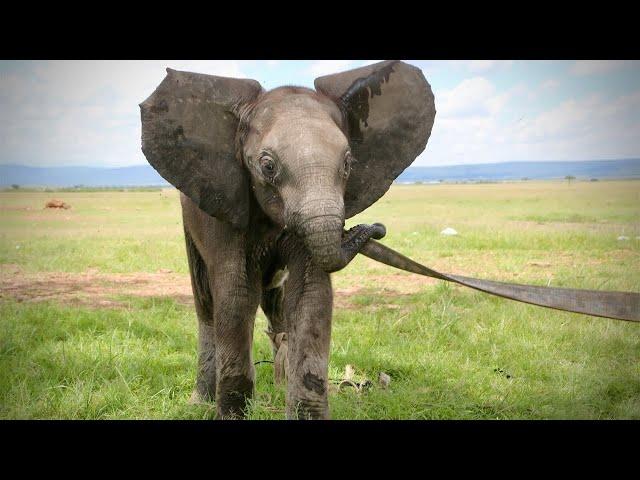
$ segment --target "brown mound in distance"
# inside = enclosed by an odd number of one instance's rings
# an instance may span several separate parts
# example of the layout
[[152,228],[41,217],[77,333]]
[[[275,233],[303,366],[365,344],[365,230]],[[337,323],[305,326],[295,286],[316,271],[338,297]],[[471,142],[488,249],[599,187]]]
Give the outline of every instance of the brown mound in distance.
[[57,199],[53,199],[46,202],[45,207],[46,208],[55,208],[70,209],[71,207],[70,205],[65,202],[62,201]]

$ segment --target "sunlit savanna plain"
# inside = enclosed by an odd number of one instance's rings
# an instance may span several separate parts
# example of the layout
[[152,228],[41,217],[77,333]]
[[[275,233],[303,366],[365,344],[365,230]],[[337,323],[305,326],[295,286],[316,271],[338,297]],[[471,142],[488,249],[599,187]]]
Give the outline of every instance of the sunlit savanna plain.
[[[207,419],[215,417],[215,406],[188,404],[195,378],[197,324],[195,312],[189,301],[188,271],[177,191],[22,192],[0,192],[0,418],[125,419]],[[514,302],[399,271],[359,256],[344,270],[333,275],[335,299],[329,375],[332,387],[344,377],[346,365],[354,366],[356,383],[370,378],[374,386],[364,391],[330,389],[330,410],[333,419],[640,419],[640,324],[560,312]],[[578,288],[640,291],[640,181],[556,182],[486,184],[396,185],[373,206],[347,223],[385,223],[388,234],[382,242],[428,266],[447,272],[503,281]],[[273,384],[273,365],[265,362],[256,364],[256,391],[248,413],[250,419],[284,419],[284,388]],[[264,315],[259,310],[255,324],[253,361],[272,359]],[[44,203],[53,197],[71,204],[70,210],[44,210]],[[392,377],[387,389],[377,385],[380,371]],[[460,233],[449,238],[439,232],[449,226]]]

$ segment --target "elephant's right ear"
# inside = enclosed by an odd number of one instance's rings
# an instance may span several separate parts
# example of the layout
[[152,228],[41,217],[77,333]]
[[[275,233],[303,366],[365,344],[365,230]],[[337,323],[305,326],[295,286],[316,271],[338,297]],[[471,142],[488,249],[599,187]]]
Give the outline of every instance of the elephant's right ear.
[[399,61],[386,61],[335,74],[320,77],[315,80],[316,90],[332,99],[344,113],[351,149],[355,159],[348,181],[344,199],[346,219],[366,209],[383,195],[402,171],[407,168],[424,149],[430,136],[436,112],[433,93],[420,68]]
[[244,105],[255,99],[263,89],[255,80],[228,78],[167,69],[167,75],[150,97],[140,104],[142,125],[142,150],[148,161],[163,177],[210,215],[228,222],[238,229],[247,228],[249,212],[249,186],[242,164],[236,156],[236,134],[239,122],[237,112]]

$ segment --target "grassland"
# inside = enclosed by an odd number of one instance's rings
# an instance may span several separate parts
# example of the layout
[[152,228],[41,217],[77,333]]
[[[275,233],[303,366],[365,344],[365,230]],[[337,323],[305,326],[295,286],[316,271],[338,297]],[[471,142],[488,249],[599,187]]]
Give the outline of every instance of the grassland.
[[[150,276],[171,270],[169,279],[189,289],[178,198],[174,190],[143,192],[0,192],[0,273],[3,287],[0,300],[0,418],[213,418],[213,406],[187,404],[195,380],[196,324],[194,308],[175,295],[145,291],[144,296],[128,288],[127,275]],[[341,380],[347,363],[355,367],[357,380],[372,379],[375,385],[366,392],[331,390],[330,403],[334,419],[441,419],[640,418],[640,327],[636,324],[560,312],[517,303],[391,269],[359,256],[348,268],[333,275],[336,298],[329,378]],[[527,182],[504,184],[395,186],[375,205],[347,223],[383,222],[389,231],[383,242],[424,264],[443,271],[503,281],[582,288],[640,291],[640,181],[590,182]],[[45,287],[63,275],[99,285],[110,275],[110,287],[103,296],[114,301],[105,305],[91,301],[96,290],[77,303],[57,291],[20,298],[11,287],[16,279],[29,278]],[[284,419],[284,389],[273,385],[271,363],[256,364],[257,384],[249,419]],[[259,311],[255,327],[254,360],[270,359],[265,317]],[[71,210],[52,211],[41,208],[52,196],[71,204]],[[381,370],[392,377],[388,390],[377,387],[376,380]],[[449,225],[460,233],[448,238],[438,233]]]

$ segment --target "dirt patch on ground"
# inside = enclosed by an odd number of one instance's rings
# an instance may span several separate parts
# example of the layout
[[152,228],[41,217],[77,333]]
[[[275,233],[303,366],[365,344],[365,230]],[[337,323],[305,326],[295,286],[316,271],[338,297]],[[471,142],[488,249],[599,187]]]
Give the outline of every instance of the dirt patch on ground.
[[[122,274],[102,273],[95,267],[81,273],[51,272],[27,273],[17,264],[0,264],[0,299],[12,299],[21,302],[55,301],[61,304],[99,308],[126,308],[128,303],[121,296],[142,297],[168,297],[184,305],[193,305],[193,300],[189,275],[160,268],[155,274],[142,272]],[[437,280],[419,275],[399,272],[386,274],[372,273],[344,275],[334,279],[334,306],[340,309],[350,309],[363,308],[362,303],[356,297],[364,295],[377,297],[370,308],[396,308],[398,297],[416,294],[437,283]],[[441,258],[429,263],[432,267],[445,272],[468,276],[526,283],[532,283],[532,279],[551,279],[561,266],[576,265],[576,258],[572,252],[554,253],[552,258],[543,255],[533,256],[514,272],[505,272],[496,276],[497,271],[490,271],[486,266],[498,264],[491,254],[486,254],[464,271],[453,265],[454,258]],[[595,266],[611,261],[633,260],[635,253],[624,250],[608,252],[607,258],[582,260],[578,264]],[[371,260],[373,266],[379,265]]]
[[[0,299],[11,299],[21,302],[31,302],[54,301],[64,305],[81,306],[95,308],[124,308],[127,304],[118,296],[149,297],[168,297],[183,305],[194,305],[189,275],[162,270],[156,273],[135,273],[123,274],[101,273],[96,269],[89,269],[83,273],[50,272],[24,273],[18,264],[0,264]],[[359,294],[375,294],[386,300],[384,304],[393,304],[393,299],[400,295],[409,295],[419,292],[427,285],[434,284],[434,280],[416,275],[387,274],[381,275],[353,276],[352,286],[344,288],[335,288],[334,304],[338,308],[361,308],[350,301]]]
[[192,305],[193,301],[189,275],[163,272],[158,273],[108,274],[99,273],[93,268],[84,273],[46,272],[31,274],[22,272],[18,266],[5,264],[0,267],[0,299],[12,299],[22,302],[56,301],[61,304],[102,308],[115,308],[127,306],[116,297],[121,295],[139,297],[169,297],[182,304]]

